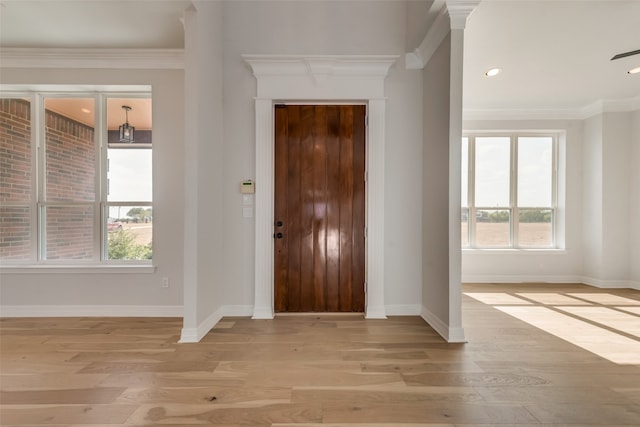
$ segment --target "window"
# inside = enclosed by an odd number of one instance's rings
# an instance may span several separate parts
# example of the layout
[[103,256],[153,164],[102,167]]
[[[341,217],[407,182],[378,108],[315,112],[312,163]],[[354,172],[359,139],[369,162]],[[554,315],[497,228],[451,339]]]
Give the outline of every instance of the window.
[[556,154],[557,136],[552,134],[507,134],[479,135],[468,134],[462,138],[462,215],[461,222],[462,246],[468,248],[555,248],[556,184]]
[[[34,92],[0,97],[0,260],[5,264],[63,263],[68,264],[122,262],[149,263],[152,257],[152,247],[151,102],[150,93],[71,92],[67,90],[63,93]],[[135,128],[134,141],[120,141],[119,127],[126,122]],[[125,112],[123,106],[132,107]]]

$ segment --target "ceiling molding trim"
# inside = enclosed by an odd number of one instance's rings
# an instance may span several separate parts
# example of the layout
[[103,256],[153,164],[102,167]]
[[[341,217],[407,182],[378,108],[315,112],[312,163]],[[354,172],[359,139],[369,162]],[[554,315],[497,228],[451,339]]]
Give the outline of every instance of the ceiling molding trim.
[[90,68],[113,69],[184,69],[184,49],[84,49],[66,48],[44,49],[22,48],[0,48],[0,67],[5,68],[79,68],[83,69]]
[[[330,92],[339,95],[340,99],[371,99],[371,85],[380,91],[375,95],[379,98],[384,98],[383,87],[383,81],[387,77],[390,67],[397,61],[398,55],[242,55],[243,59],[249,64],[258,82],[257,98],[280,99],[301,99],[297,86],[301,86],[310,89],[305,98],[312,99],[325,99],[326,93]],[[283,80],[282,76],[287,76],[287,80]],[[311,81],[311,85],[304,84]]]
[[480,2],[480,0],[447,0],[434,2],[431,10],[436,10],[433,8],[439,8],[436,18],[429,28],[425,37],[419,47],[413,51],[405,54],[406,69],[423,69],[449,32],[453,29],[464,29],[468,18]]
[[423,69],[442,42],[450,30],[450,25],[446,5],[442,4],[438,14],[419,47],[412,52],[406,53],[405,61],[407,69]]
[[450,19],[451,29],[456,30],[454,29],[464,30],[469,17],[479,4],[481,0],[446,0],[446,6]]
[[463,109],[463,120],[467,121],[472,120],[583,120],[596,115],[605,113],[628,112],[640,110],[640,95],[639,97],[616,100],[600,100],[588,105],[578,108],[556,109]]

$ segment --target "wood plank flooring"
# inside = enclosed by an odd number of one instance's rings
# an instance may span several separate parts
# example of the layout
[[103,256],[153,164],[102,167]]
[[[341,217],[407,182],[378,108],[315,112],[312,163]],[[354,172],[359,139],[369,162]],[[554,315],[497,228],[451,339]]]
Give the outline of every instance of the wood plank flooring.
[[[0,425],[5,426],[118,426],[122,425],[300,427],[334,426],[423,427],[555,426],[640,426],[640,364],[617,363],[555,335],[513,316],[503,307],[531,307],[559,313],[638,343],[640,292],[631,290],[603,290],[581,285],[516,284],[508,285],[464,285],[464,326],[468,344],[446,344],[420,317],[392,317],[387,320],[366,320],[356,315],[317,315],[283,316],[270,321],[226,317],[198,344],[177,344],[182,324],[181,319],[134,318],[5,318],[0,321]],[[586,317],[590,312],[602,317],[592,319]]]

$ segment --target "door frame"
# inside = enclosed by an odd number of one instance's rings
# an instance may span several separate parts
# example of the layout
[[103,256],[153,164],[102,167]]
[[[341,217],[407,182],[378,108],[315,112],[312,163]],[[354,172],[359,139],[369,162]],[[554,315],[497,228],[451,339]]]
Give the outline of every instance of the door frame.
[[366,203],[365,318],[386,318],[384,299],[384,218],[385,147],[386,101],[384,94],[384,81],[397,56],[386,55],[358,56],[253,55],[243,55],[243,59],[249,64],[257,81],[255,104],[256,169],[255,174],[256,187],[255,200],[255,293],[253,319],[272,319],[274,315],[274,247],[273,242],[274,218],[274,150],[275,143],[274,126],[274,105],[281,103],[333,104],[342,103],[366,105],[367,114],[365,139],[366,169]]

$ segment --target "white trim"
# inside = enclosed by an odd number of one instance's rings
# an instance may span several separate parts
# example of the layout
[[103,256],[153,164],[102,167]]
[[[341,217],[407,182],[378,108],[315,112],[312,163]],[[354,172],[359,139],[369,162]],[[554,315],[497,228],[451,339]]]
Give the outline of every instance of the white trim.
[[449,19],[445,5],[442,4],[437,16],[419,47],[412,52],[406,54],[405,59],[407,69],[422,69],[427,64],[450,30],[450,26]]
[[390,304],[385,306],[386,314],[390,316],[417,316],[421,315],[422,306],[419,304]]
[[254,307],[251,305],[228,305],[222,307],[224,316],[237,317],[247,317],[252,316]]
[[464,335],[464,331],[462,328],[450,327],[438,317],[427,309],[423,305],[420,315],[431,327],[449,343],[463,343],[467,342]]
[[584,120],[595,115],[611,112],[630,112],[640,110],[640,96],[635,97],[615,100],[599,100],[585,106],[573,108],[524,109],[463,109],[463,118],[465,121],[474,120]]
[[253,307],[246,305],[226,305],[228,306],[223,306],[213,313],[195,328],[183,328],[180,337],[179,343],[197,343],[209,333],[222,318],[227,316],[234,317],[248,317],[252,315]]
[[398,56],[386,55],[373,56],[321,55],[243,55],[244,60],[250,65],[257,80],[257,94],[255,103],[256,123],[256,171],[255,222],[256,226],[255,249],[255,304],[253,318],[258,319],[273,318],[273,228],[274,164],[274,103],[298,101],[318,103],[351,101],[367,104],[368,123],[367,134],[367,225],[366,318],[384,318],[384,184],[386,103],[384,97],[384,80]]
[[127,305],[4,305],[0,307],[0,317],[183,317],[183,306],[149,306]]
[[462,281],[464,283],[557,283],[561,284],[566,283],[583,283],[581,276],[575,275],[520,275],[516,274],[512,275],[493,275],[489,274],[485,275],[481,274],[473,275],[467,275],[463,274]]
[[405,54],[405,63],[407,69],[420,69],[424,68],[449,32],[453,29],[457,29],[464,30],[468,19],[480,2],[480,0],[443,0],[439,1],[434,1],[430,8],[430,12],[434,12],[438,15],[429,27],[428,32],[418,48],[411,52]]
[[599,288],[608,289],[612,289],[619,288],[640,290],[640,282],[631,280],[613,280],[599,279],[576,275],[485,275],[481,274],[477,275],[463,275],[462,283],[554,283],[561,284],[572,283],[583,284]]
[[640,282],[629,280],[614,280],[600,279],[589,277],[582,276],[580,282],[585,284],[599,288],[610,289],[620,288],[640,290]]
[[117,265],[116,264],[110,265],[54,265],[48,264],[36,265],[30,264],[28,265],[18,265],[4,266],[0,267],[0,274],[4,275],[13,274],[151,274],[155,272],[157,267],[152,265],[127,265],[123,264]]
[[528,256],[532,255],[539,256],[550,256],[567,255],[569,251],[563,248],[546,248],[542,249],[512,248],[497,249],[485,248],[463,248],[462,253],[463,257],[481,255],[479,256],[484,256],[488,255],[493,256],[497,255],[520,256]]
[[99,49],[69,48],[0,48],[0,67],[5,68],[77,68],[116,69],[184,69],[184,49]]
[[200,341],[203,337],[207,335],[210,330],[223,318],[224,314],[224,309],[225,308],[221,307],[213,313],[202,322],[195,328],[183,328],[181,334],[179,341],[179,343],[196,343]]

